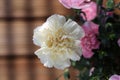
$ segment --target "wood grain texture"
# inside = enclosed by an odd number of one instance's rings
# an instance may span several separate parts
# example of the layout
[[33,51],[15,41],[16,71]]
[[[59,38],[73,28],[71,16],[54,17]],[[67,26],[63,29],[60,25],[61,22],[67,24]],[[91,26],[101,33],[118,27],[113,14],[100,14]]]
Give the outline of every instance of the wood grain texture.
[[[45,22],[46,18],[53,14],[61,14],[63,15],[72,14],[72,11],[65,8],[57,1],[59,0],[0,0],[0,80],[55,80],[59,75],[63,73],[63,71],[54,69],[55,68],[50,69],[46,68],[41,64],[39,60],[34,54],[34,52],[40,47],[38,47],[33,44],[32,37],[34,28],[41,25]],[[70,72],[73,77],[72,76],[71,80],[76,80],[74,76],[76,76],[77,72],[77,71],[72,68]],[[60,80],[64,80],[62,75],[62,78],[61,76]],[[120,0],[115,0],[118,1]]]
[[[33,31],[35,27],[42,25],[43,22],[45,22],[46,18],[53,14],[60,14],[64,15],[71,14],[71,11],[63,7],[58,1],[58,0],[16,0],[0,0],[0,80],[55,80],[59,75],[63,73],[63,71],[58,70],[54,69],[50,69],[46,68],[41,64],[39,59],[34,55],[34,52],[40,47],[35,46],[32,41]],[[63,80],[63,76],[62,78],[59,80]]]
[[[0,0],[0,12],[1,10],[0,15],[0,17],[7,17],[5,16],[10,17],[44,17],[48,16],[52,14],[58,13],[61,14],[65,14],[63,15],[70,13],[70,10],[65,9],[58,1],[59,0],[49,0],[51,1],[45,0]],[[10,13],[7,13],[8,12]]]

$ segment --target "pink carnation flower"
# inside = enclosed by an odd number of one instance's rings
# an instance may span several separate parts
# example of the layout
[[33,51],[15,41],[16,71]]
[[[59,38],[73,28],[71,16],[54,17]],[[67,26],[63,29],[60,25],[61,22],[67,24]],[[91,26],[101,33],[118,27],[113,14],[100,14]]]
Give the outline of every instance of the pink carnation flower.
[[71,8],[80,9],[81,8],[81,4],[85,1],[87,0],[59,0],[60,3],[64,5],[63,6],[69,9]]
[[117,75],[116,74],[112,75],[109,79],[110,80],[120,80],[120,75]]
[[86,4],[85,3],[86,7],[82,8],[82,10],[85,14],[86,15],[80,14],[83,18],[85,20],[90,21],[94,19],[97,15],[97,4],[95,2],[91,2]]
[[92,50],[94,49],[98,49],[100,44],[100,43],[97,39],[96,35],[98,35],[98,25],[92,22],[84,22],[86,23],[82,26],[85,32],[85,36],[81,39],[81,44],[80,44],[82,48],[82,55],[86,58],[91,58],[93,55],[94,54]]
[[[85,15],[81,14],[80,15],[83,17],[83,19],[87,20],[87,21],[90,21],[93,20],[97,16],[97,4],[95,2],[92,2],[91,0],[59,0],[60,3],[63,4],[64,7],[68,8],[69,10],[70,8],[74,8],[74,9],[82,9],[83,12],[85,13]],[[90,1],[91,1],[91,2]]]

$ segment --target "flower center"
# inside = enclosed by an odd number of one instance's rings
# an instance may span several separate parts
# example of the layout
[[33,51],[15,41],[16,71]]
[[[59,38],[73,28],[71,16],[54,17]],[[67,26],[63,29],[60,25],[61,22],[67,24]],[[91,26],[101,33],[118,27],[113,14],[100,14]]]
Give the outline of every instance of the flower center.
[[53,47],[60,48],[64,47],[68,48],[73,47],[73,41],[74,43],[73,39],[69,38],[66,34],[63,29],[59,28],[61,29],[59,29],[55,32],[52,34],[48,34],[48,41],[47,39],[46,44],[49,48]]

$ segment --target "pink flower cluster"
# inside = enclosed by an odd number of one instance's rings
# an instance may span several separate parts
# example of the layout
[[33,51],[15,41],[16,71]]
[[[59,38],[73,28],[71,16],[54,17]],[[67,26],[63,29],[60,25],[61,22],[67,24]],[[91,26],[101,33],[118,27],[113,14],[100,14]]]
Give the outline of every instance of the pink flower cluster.
[[82,26],[85,32],[85,36],[81,39],[81,43],[80,45],[82,48],[82,53],[85,58],[91,58],[93,55],[94,54],[92,50],[94,49],[98,49],[99,47],[100,42],[98,41],[96,35],[98,35],[98,27],[99,29],[98,25],[90,21],[93,20],[97,15],[97,4],[94,2],[90,0],[59,0],[61,4],[62,2],[63,6],[69,9],[73,8],[76,9],[81,9],[81,11],[85,13],[85,15],[81,13],[80,16],[82,16],[84,20],[88,21],[86,22],[85,22],[83,26]]
[[96,3],[91,1],[92,0],[59,0],[61,4],[62,2],[63,6],[69,9],[72,8],[77,9],[81,9],[85,14],[86,15],[80,14],[83,18],[84,19],[88,21],[90,21],[94,19],[97,15],[97,4]]
[[[84,58],[91,58],[94,54],[93,50],[95,49],[99,49],[100,45],[100,42],[97,37],[99,34],[99,25],[96,24],[91,21],[96,18],[97,14],[97,4],[91,0],[59,0],[62,5],[63,3],[63,6],[69,9],[73,8],[74,9],[78,9],[85,13],[86,14],[81,13],[78,15],[82,16],[82,17],[85,21],[85,22],[82,27],[85,33],[85,36],[80,39],[80,45],[82,50],[82,54]],[[109,79],[110,80],[120,80],[120,75],[117,75],[116,74],[112,75]],[[89,76],[92,76],[92,72],[93,73],[95,68],[93,66],[90,70]],[[106,15],[111,16],[113,16],[113,12],[107,12]],[[120,48],[120,37],[117,42],[117,43]]]
[[110,80],[120,80],[120,75],[117,75],[116,74],[112,75],[109,79]]
[[98,49],[100,44],[99,40],[98,42],[96,35],[97,36],[99,32],[98,31],[98,27],[99,29],[98,25],[92,22],[85,22],[83,26],[82,26],[85,32],[85,36],[81,39],[81,44],[80,44],[82,48],[82,53],[85,58],[91,58],[93,55],[94,54],[92,50],[94,49]]

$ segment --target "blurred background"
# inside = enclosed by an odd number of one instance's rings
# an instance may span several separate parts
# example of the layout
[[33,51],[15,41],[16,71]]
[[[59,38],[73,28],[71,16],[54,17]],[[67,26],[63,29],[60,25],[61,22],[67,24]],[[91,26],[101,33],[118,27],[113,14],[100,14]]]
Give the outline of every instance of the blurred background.
[[[34,52],[40,47],[35,46],[32,41],[33,31],[33,29],[40,25],[51,15],[56,13],[59,14],[65,15],[72,14],[72,11],[69,10],[63,7],[58,1],[59,0],[0,0],[0,80],[54,80],[60,75],[64,72],[63,71],[52,68],[52,69],[45,68],[40,62],[38,58],[34,54]],[[72,76],[71,80],[77,80],[75,79],[74,78],[74,74],[75,75],[77,71],[76,71],[71,68],[70,71]],[[64,80],[63,77],[59,79],[62,80]],[[120,0],[116,0],[116,1],[120,1]]]
[[[64,8],[58,1],[59,0],[0,0],[0,80],[55,80],[57,77],[63,73],[63,71],[57,70],[53,68],[51,69],[46,68],[42,65],[37,57],[37,56],[34,55],[34,52],[40,47],[35,46],[32,41],[33,31],[33,29],[40,25],[51,15],[56,13],[64,15],[71,14],[71,11]],[[63,80],[63,76],[62,78],[59,80]],[[70,72],[73,73],[74,75],[74,72]]]

